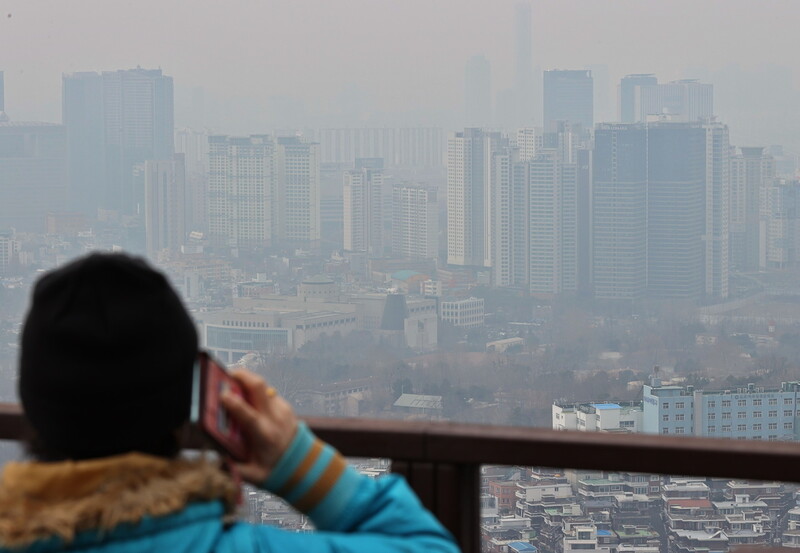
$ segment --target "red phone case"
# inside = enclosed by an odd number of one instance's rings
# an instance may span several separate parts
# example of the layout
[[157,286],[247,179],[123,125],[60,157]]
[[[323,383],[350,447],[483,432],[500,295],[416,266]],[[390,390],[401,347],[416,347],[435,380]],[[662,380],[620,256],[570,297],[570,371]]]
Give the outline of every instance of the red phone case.
[[247,399],[243,388],[222,366],[206,353],[200,353],[200,410],[199,425],[206,435],[222,450],[238,461],[245,461],[248,457],[248,450],[240,427],[228,414],[220,402],[220,397],[224,391],[229,390],[233,393]]

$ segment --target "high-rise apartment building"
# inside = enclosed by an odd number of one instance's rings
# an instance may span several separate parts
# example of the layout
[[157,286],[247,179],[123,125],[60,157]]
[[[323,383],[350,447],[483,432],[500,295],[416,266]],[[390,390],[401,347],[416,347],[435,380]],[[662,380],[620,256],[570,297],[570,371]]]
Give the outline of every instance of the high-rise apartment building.
[[63,125],[33,122],[0,121],[0,229],[14,228],[19,231],[44,232],[46,217],[49,211],[64,211],[68,201],[68,187],[67,132]]
[[185,162],[184,154],[176,154],[172,160],[147,160],[144,165],[144,193],[145,243],[147,255],[155,260],[164,251],[171,254],[179,253],[186,240],[187,229],[186,225],[187,215]]
[[667,83],[655,84],[637,84],[633,91],[635,122],[644,122],[660,116],[666,116],[672,121],[690,122],[712,117],[714,113],[713,104],[713,84],[700,83],[695,80],[680,80]]
[[468,60],[465,70],[465,86],[464,90],[465,106],[465,123],[467,127],[483,127],[491,125],[493,121],[492,114],[492,95],[491,66],[489,61],[482,55],[476,55]]
[[344,250],[352,252],[366,252],[373,257],[382,257],[384,248],[384,219],[383,215],[384,199],[384,174],[381,168],[360,167],[356,169],[345,171],[343,178],[343,200],[344,214],[343,227],[344,233],[343,240]]
[[658,83],[657,78],[652,74],[631,74],[625,76],[621,81],[618,89],[619,99],[619,121],[623,123],[632,123],[639,121],[637,106],[639,95],[638,87],[657,85]]
[[16,238],[14,232],[3,228],[0,232],[0,276],[7,276],[11,268],[17,260],[16,259],[19,249],[20,244]]
[[393,187],[392,216],[392,253],[395,257],[433,259],[438,257],[438,240],[439,224],[437,195],[435,190],[423,185],[399,184]]
[[771,185],[767,187],[765,198],[767,203],[766,232],[765,249],[766,265],[768,269],[783,269],[796,266],[800,260],[800,181],[793,179],[776,178]]
[[550,70],[544,72],[543,103],[544,132],[554,132],[558,122],[566,122],[576,125],[580,125],[584,132],[590,131],[594,124],[593,99],[593,82],[591,71],[585,70]]
[[470,128],[453,134],[448,142],[447,187],[447,263],[454,265],[485,267],[491,266],[492,253],[491,246],[491,226],[490,177],[492,173],[493,153],[508,143],[499,133],[483,131],[479,129]]
[[408,128],[330,128],[318,130],[317,139],[320,145],[320,158],[322,163],[352,163],[358,158],[383,158],[387,167],[442,167],[445,162],[445,145],[446,139],[442,129],[433,127],[412,127]]
[[273,213],[273,222],[278,240],[308,246],[320,241],[320,163],[319,144],[296,137],[278,137],[276,147],[276,184],[275,189],[277,197],[276,209]]
[[276,146],[273,137],[266,135],[255,135],[247,137],[209,136],[209,171],[208,226],[209,236],[213,244],[241,248],[258,248],[270,245],[273,239],[274,225],[273,213],[279,208],[275,205],[276,187],[275,162]]
[[636,299],[646,295],[657,298],[698,298],[704,295],[727,297],[728,264],[727,253],[727,215],[729,180],[727,170],[728,128],[716,122],[680,123],[661,123],[600,125],[596,131],[593,159],[593,277],[595,296],[601,299]]
[[577,216],[577,166],[565,160],[557,149],[542,149],[529,163],[528,179],[529,209],[529,291],[535,295],[555,295],[564,292],[574,292],[577,288],[578,239]]
[[730,172],[731,176],[730,238],[731,258],[731,265],[740,271],[757,271],[766,267],[766,213],[767,207],[763,199],[767,189],[772,183],[775,173],[775,159],[760,147],[742,147],[739,154],[731,156]]
[[177,129],[175,135],[175,151],[184,155],[185,163],[187,212],[186,213],[186,228],[190,231],[207,232],[208,196],[209,138],[208,131],[197,131],[187,128]]
[[97,207],[114,210],[127,215],[141,213],[143,199],[134,186],[133,168],[147,160],[170,160],[174,152],[173,82],[171,77],[163,75],[161,70],[136,69],[100,73],[88,72],[63,75],[62,106],[62,117],[68,133],[71,195],[74,208],[96,217]]

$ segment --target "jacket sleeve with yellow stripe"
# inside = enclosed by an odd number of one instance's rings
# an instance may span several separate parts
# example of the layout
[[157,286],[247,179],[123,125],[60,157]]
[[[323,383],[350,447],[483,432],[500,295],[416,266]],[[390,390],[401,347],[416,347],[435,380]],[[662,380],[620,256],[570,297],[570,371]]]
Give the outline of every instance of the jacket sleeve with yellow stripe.
[[310,517],[319,531],[306,534],[292,533],[264,527],[258,539],[267,551],[294,551],[379,553],[402,552],[406,553],[425,552],[458,553],[458,549],[451,535],[421,503],[402,477],[394,475],[373,479],[360,474],[347,464],[344,459],[334,448],[315,437],[305,424],[301,423],[291,444],[262,487],[282,497],[296,508]]

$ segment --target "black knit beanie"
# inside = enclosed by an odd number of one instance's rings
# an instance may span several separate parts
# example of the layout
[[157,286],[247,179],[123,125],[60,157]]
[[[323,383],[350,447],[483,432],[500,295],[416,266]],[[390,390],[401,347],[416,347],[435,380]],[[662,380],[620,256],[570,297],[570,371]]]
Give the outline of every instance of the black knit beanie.
[[152,452],[153,445],[170,439],[175,429],[188,419],[190,410],[192,369],[198,346],[196,330],[182,303],[163,275],[149,267],[145,261],[122,254],[94,253],[46,274],[37,282],[23,332],[20,365],[19,391],[25,413],[43,447],[67,458],[81,459],[107,456],[132,451]]

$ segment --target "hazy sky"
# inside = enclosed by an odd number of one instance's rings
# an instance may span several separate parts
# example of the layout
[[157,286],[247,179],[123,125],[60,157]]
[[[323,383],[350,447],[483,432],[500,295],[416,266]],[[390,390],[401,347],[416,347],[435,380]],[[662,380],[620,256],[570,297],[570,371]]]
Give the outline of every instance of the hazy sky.
[[[256,104],[273,96],[297,97],[313,112],[340,109],[344,98],[356,98],[376,113],[430,112],[434,110],[460,111],[463,104],[464,63],[472,54],[483,53],[492,63],[494,92],[510,86],[513,80],[514,0],[229,0],[225,1],[171,0],[0,0],[0,68],[6,71],[6,108],[14,119],[60,120],[60,80],[62,72],[157,66],[175,78],[177,100],[188,97],[191,87],[204,86],[207,99],[249,98]],[[796,0],[533,0],[533,61],[543,68],[579,68],[592,64],[608,64],[612,86],[624,73],[655,72],[663,81],[683,77],[688,66],[714,71],[738,63],[744,71],[766,64],[788,68],[793,88],[800,88],[800,35],[797,31],[800,3]]]

